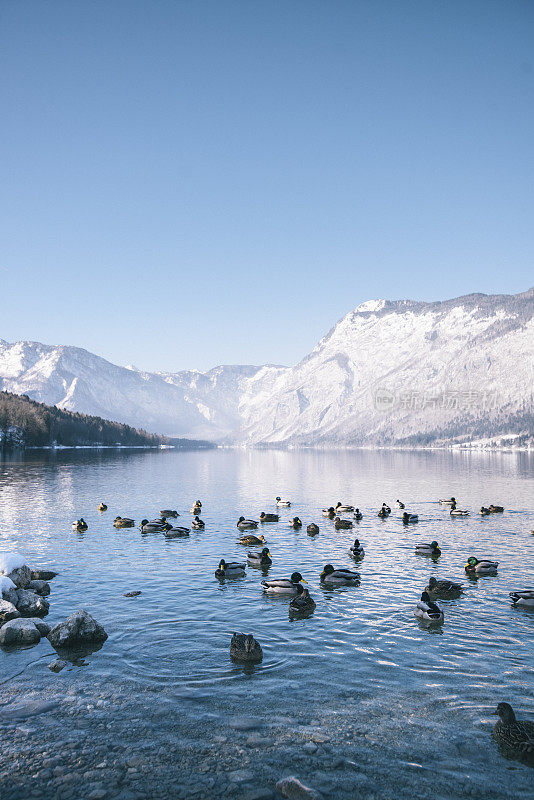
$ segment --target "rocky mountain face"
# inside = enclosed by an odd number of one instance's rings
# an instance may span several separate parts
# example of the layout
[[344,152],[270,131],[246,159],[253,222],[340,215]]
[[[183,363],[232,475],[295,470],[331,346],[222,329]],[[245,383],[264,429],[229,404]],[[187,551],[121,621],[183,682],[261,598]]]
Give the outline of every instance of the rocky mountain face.
[[435,303],[376,300],[365,302],[342,318],[303,360],[294,367],[220,366],[206,372],[152,373],[116,366],[80,348],[44,345],[32,342],[0,343],[0,388],[71,410],[94,414],[160,433],[236,443],[274,445],[327,445],[420,443],[465,436],[481,436],[521,430],[533,422],[534,405],[534,289],[518,295],[473,295]]

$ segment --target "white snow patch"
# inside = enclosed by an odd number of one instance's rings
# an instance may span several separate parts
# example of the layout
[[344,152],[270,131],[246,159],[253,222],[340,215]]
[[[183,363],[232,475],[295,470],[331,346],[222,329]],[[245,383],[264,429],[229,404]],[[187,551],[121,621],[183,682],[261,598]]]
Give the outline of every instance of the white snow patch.
[[0,578],[0,598],[4,597],[4,594],[8,595],[11,590],[16,589],[16,587],[12,580],[6,576],[2,575]]
[[359,313],[372,312],[380,311],[385,307],[386,301],[385,299],[375,299],[373,300],[369,300],[359,305],[359,306],[354,310]]
[[0,555],[0,574],[4,575],[8,575],[13,571],[23,566],[26,566],[26,562],[23,556],[15,552],[2,552]]

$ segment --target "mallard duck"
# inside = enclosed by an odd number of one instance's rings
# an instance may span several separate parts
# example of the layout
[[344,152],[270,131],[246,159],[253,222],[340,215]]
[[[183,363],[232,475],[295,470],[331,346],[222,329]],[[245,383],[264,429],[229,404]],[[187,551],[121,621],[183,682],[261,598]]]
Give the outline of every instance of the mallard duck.
[[450,516],[469,516],[469,511],[460,509],[457,508],[456,505],[452,505],[450,511]]
[[356,508],[353,517],[354,520],[361,520],[363,517],[363,513],[358,509],[360,508]]
[[518,591],[510,592],[509,595],[511,599],[514,606],[534,607],[534,590],[522,590]]
[[124,518],[117,516],[113,523],[114,527],[119,528],[133,527],[135,523],[134,519],[128,518]]
[[197,516],[195,516],[191,524],[191,528],[197,530],[203,529],[205,528],[205,524],[203,520],[202,520]]
[[486,574],[490,575],[497,573],[498,562],[487,559],[478,560],[476,557],[469,557],[465,566],[465,572],[470,575],[482,575]]
[[258,527],[258,522],[250,519],[246,519],[242,515],[238,520],[236,527],[241,530],[254,529]]
[[320,575],[320,579],[321,583],[335,585],[339,586],[344,585],[350,585],[360,580],[360,574],[344,568],[335,568],[330,564],[326,564]]
[[293,519],[289,521],[288,526],[294,528],[294,529],[298,529],[302,527],[302,523],[299,517],[294,517]]
[[424,590],[432,597],[436,597],[442,599],[454,599],[460,596],[463,590],[462,585],[445,579],[441,580],[437,580],[433,575],[429,579],[428,585]]
[[230,656],[233,661],[243,663],[256,664],[261,662],[263,658],[263,651],[258,641],[250,634],[249,635],[233,633],[232,639],[230,645]]
[[399,500],[397,498],[396,503],[397,507],[402,510],[403,509],[405,508],[405,504]]
[[194,504],[190,510],[190,513],[195,514],[195,515],[201,513],[202,505],[201,501],[197,500]]
[[335,506],[330,506],[330,508],[323,508],[323,517],[328,517],[333,520],[336,515],[336,511],[334,507]]
[[353,527],[353,522],[349,520],[344,520],[337,516],[336,516],[334,520],[334,525],[336,529],[349,529]]
[[350,547],[350,551],[353,557],[360,559],[364,557],[365,551],[363,547],[360,543],[358,539],[355,539],[354,544]]
[[245,575],[245,569],[246,565],[244,563],[232,562],[227,562],[223,559],[221,559],[218,567],[215,573],[216,578],[239,577]]
[[98,505],[98,511],[103,512],[107,510],[108,508],[108,506],[102,502]]
[[442,505],[454,505],[456,504],[456,500],[453,496],[449,499],[442,499],[438,500],[438,503]]
[[355,508],[350,505],[345,505],[340,502],[340,501],[336,504],[335,508],[335,512],[339,514],[340,513],[347,513],[354,512]]
[[89,528],[87,524],[83,518],[81,518],[72,523],[72,529],[76,531],[85,531]]
[[175,510],[165,509],[160,511],[160,513],[161,517],[170,518],[176,518],[180,516],[178,512]]
[[499,716],[500,718],[495,725],[492,734],[495,741],[506,750],[510,751],[518,757],[526,756],[530,756],[534,754],[534,722],[528,721],[518,721],[510,704],[504,702],[500,702],[493,714]]
[[316,607],[316,603],[310,595],[308,588],[302,587],[301,593],[296,596],[290,601],[289,608],[289,612],[290,616],[305,615],[310,614]]
[[264,535],[257,536],[250,534],[241,537],[239,541],[243,545],[251,546],[252,545],[260,545],[266,542]]
[[421,620],[434,624],[442,625],[444,621],[444,616],[443,612],[430,598],[427,592],[423,591],[414,611],[414,615]]
[[382,518],[387,518],[391,513],[391,508],[384,503],[383,504],[381,508],[378,513],[378,516]]
[[291,502],[286,500],[282,500],[280,496],[276,497],[276,503],[277,507],[289,507],[291,506]]
[[299,572],[294,572],[289,579],[284,579],[264,580],[260,583],[262,584],[264,593],[269,594],[275,594],[298,595],[304,591],[304,586],[303,588],[300,582],[307,583]]
[[270,555],[269,549],[265,547],[261,552],[251,552],[247,553],[247,560],[251,565],[262,566],[270,566],[272,563],[272,559]]
[[150,532],[161,532],[166,530],[167,526],[166,522],[154,521],[150,521],[143,519],[139,527],[141,531],[145,533]]
[[442,555],[437,541],[432,541],[430,544],[426,543],[421,543],[416,545],[415,550],[416,554],[427,555],[435,557]]
[[504,511],[504,507],[500,506],[496,506],[492,504],[490,504],[489,509],[490,513],[501,513]]
[[307,531],[308,535],[314,535],[318,534],[320,530],[318,525],[314,523],[312,523],[307,526]]
[[479,514],[483,516],[487,516],[487,515],[491,514],[491,512],[489,508],[482,506],[480,509]]
[[267,522],[278,522],[279,520],[279,515],[276,514],[266,513],[262,511],[260,514],[260,522],[264,523]]
[[191,534],[188,528],[177,526],[175,527],[169,526],[164,529],[164,537],[169,538],[187,537]]
[[411,514],[407,512],[404,512],[402,516],[402,520],[404,524],[417,523],[419,518],[417,514]]

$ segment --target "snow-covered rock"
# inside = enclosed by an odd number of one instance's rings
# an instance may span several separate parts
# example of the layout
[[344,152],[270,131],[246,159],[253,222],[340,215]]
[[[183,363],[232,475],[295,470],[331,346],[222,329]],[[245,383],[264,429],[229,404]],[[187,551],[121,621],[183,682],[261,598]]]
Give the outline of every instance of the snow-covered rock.
[[74,649],[86,645],[91,645],[100,644],[107,639],[107,634],[102,626],[89,614],[84,610],[78,610],[68,617],[66,621],[55,626],[48,634],[48,638],[53,647],[57,649]]
[[0,575],[0,597],[12,603],[12,598],[14,598],[14,594],[16,591],[16,587],[14,583],[10,578],[6,576]]
[[30,645],[38,643],[41,639],[41,635],[32,620],[19,618],[13,619],[5,623],[0,629],[0,645],[6,646],[23,645]]
[[2,552],[0,555],[0,574],[7,577],[19,588],[25,589],[31,581],[31,569],[26,565],[24,557],[18,553],[14,552]]

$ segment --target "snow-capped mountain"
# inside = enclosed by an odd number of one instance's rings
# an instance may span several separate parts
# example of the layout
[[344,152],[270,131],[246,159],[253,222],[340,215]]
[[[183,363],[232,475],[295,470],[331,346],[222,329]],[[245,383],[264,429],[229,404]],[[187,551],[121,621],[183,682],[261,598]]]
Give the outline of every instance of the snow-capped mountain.
[[518,295],[471,295],[443,302],[368,300],[340,320],[305,359],[294,367],[266,366],[219,366],[207,372],[152,373],[118,366],[79,348],[24,342],[9,344],[0,340],[0,388],[71,410],[82,411],[169,435],[254,444],[346,444],[430,440],[468,434],[483,436],[499,430],[516,432],[534,411],[534,289]]
[[476,429],[482,431],[534,411],[534,288],[516,296],[471,295],[449,301],[433,303],[377,300],[365,302],[343,318],[298,365],[275,376],[266,385],[264,369],[246,382],[240,406],[243,440],[268,443],[292,442],[305,444],[387,442],[454,436]]
[[21,342],[10,344],[0,340],[0,389],[19,394],[26,394],[32,399],[72,411],[78,411],[125,423],[154,432],[180,437],[222,439],[232,434],[239,425],[237,410],[239,381],[254,374],[258,367],[218,367],[206,373],[188,371],[172,375],[144,372],[131,367],[127,368],[117,366],[83,349],[66,346],[49,346],[34,342]]

